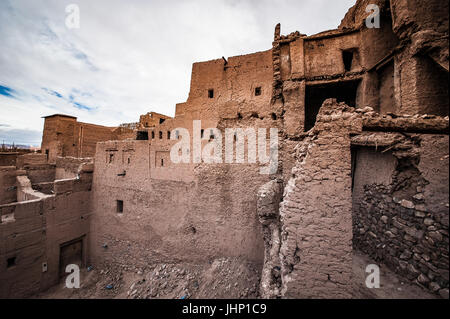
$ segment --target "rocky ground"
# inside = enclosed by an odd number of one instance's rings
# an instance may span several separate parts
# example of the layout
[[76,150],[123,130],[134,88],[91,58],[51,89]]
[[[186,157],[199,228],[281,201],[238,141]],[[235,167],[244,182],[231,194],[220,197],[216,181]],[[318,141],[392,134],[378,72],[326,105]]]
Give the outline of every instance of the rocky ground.
[[[63,282],[42,293],[38,294],[33,298],[109,298],[132,299],[178,299],[201,298],[247,298],[251,299],[259,298],[259,275],[261,270],[253,264],[238,259],[226,258],[221,258],[205,264],[160,264],[151,265],[146,269],[129,268],[118,266],[93,266],[91,270],[83,269],[81,273],[81,289],[67,289]],[[438,297],[416,285],[410,283],[387,269],[384,265],[380,265],[380,289],[368,289],[365,285],[366,276],[365,269],[368,264],[376,264],[373,260],[362,254],[355,252],[353,260],[355,293],[355,298],[414,299],[433,299]]]
[[[355,294],[355,298],[362,299],[435,299],[440,297],[417,285],[411,283],[411,282],[388,269],[385,265],[377,263],[367,256],[357,251],[355,251],[353,256],[354,288]],[[365,284],[366,279],[368,275],[365,271],[368,264],[377,264],[380,268],[380,288],[376,289],[368,289]]]
[[132,269],[117,266],[113,267],[100,266],[89,271],[85,268],[81,272],[81,289],[67,289],[63,283],[37,295],[36,298],[119,298],[142,299],[177,299],[200,298],[258,298],[259,276],[260,270],[253,264],[238,259],[223,258],[204,264],[154,264],[145,269]]

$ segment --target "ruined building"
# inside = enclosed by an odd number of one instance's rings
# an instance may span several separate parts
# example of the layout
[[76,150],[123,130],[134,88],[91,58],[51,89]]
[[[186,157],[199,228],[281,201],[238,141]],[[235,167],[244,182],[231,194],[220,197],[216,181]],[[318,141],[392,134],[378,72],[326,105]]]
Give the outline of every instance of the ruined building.
[[[189,96],[186,102],[177,104],[174,118],[151,112],[142,116],[136,125],[108,128],[79,123],[73,117],[61,115],[46,116],[41,155],[30,154],[18,158],[16,165],[0,167],[0,297],[26,297],[57,284],[69,263],[110,270],[110,276],[137,269],[139,274],[155,263],[176,264],[205,265],[207,276],[228,278],[221,267],[228,262],[237,264],[236,273],[256,276],[257,290],[238,282],[239,294],[222,282],[225,297],[304,298],[361,298],[360,288],[355,288],[353,258],[355,251],[359,251],[414,284],[437,296],[448,297],[449,281],[449,197],[448,2],[439,0],[359,0],[348,12],[337,29],[309,36],[297,32],[281,36],[280,25],[276,26],[272,47],[266,51],[193,64]],[[269,128],[278,129],[278,154],[276,171],[261,175],[264,163],[248,161],[244,163],[209,163],[190,161],[186,163],[172,163],[170,152],[183,134],[181,127],[191,136],[197,135],[204,147],[213,140],[224,139],[225,128],[265,128],[267,153],[271,149]],[[221,297],[206,288],[206,276],[187,288],[191,297]],[[380,27],[368,27],[366,6],[375,3],[380,10]],[[242,146],[247,158],[251,138],[235,131],[234,144]],[[142,297],[173,296],[150,292]],[[194,130],[194,120],[201,120],[198,130]]]

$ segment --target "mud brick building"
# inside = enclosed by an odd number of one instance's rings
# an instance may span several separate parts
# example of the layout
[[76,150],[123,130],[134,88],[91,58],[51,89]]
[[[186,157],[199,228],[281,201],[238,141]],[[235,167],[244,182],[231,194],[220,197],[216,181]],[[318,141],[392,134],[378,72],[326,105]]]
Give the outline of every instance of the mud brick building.
[[[177,104],[174,118],[152,112],[142,115],[135,126],[110,128],[76,122],[76,118],[65,115],[53,115],[45,118],[41,155],[29,154],[12,166],[0,166],[0,297],[26,297],[57,284],[67,263],[115,269],[144,269],[155,262],[204,265],[217,269],[223,260],[232,260],[242,274],[256,268],[257,290],[242,286],[239,293],[223,285],[227,297],[302,298],[359,298],[359,290],[354,287],[353,252],[358,251],[436,296],[448,297],[449,281],[448,253],[449,199],[448,2],[439,0],[358,0],[345,16],[337,29],[309,36],[297,31],[284,36],[278,24],[266,51],[193,64],[190,91],[186,102]],[[261,163],[194,163],[175,163],[171,161],[170,152],[183,128],[192,136],[198,133],[203,146],[220,137],[215,129],[250,128],[261,129],[278,128],[278,166],[274,174],[260,174]],[[380,7],[380,28],[368,28],[365,22],[369,3]],[[206,291],[204,277],[192,288],[191,297],[215,297],[219,295]],[[244,143],[245,155],[249,153],[248,137],[235,135],[235,144]],[[201,120],[200,134],[193,129],[194,120]],[[143,297],[171,296],[154,292]]]

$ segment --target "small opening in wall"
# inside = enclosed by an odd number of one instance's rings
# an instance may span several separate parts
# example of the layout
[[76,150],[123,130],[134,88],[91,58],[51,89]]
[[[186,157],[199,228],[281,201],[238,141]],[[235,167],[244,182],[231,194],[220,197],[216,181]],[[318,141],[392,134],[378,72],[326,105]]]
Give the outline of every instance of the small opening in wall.
[[167,131],[167,139],[170,139],[170,136],[171,132],[169,131]]
[[114,159],[114,154],[109,154],[109,163],[112,163]]
[[201,129],[201,138],[203,138],[204,134],[204,129]]
[[343,60],[345,71],[351,71],[353,61],[354,51],[352,50],[346,50],[342,52],[343,58]]
[[251,118],[259,118],[259,117],[258,113],[254,112],[251,114]]
[[271,114],[272,120],[277,120],[277,115],[274,113]]
[[161,159],[161,167],[165,166],[164,165],[164,159]]
[[155,132],[153,131],[152,130],[151,135],[152,139],[155,139]]
[[131,161],[129,157],[127,160],[127,161],[129,165]]
[[214,90],[213,89],[209,89],[208,92],[208,98],[212,98],[210,99],[214,98]]
[[159,139],[162,139],[163,137],[163,132],[161,131],[159,131]]
[[238,113],[237,115],[238,119],[242,119],[243,117],[241,113]]
[[159,124],[161,124],[165,122],[165,119],[161,118],[159,120]]
[[255,96],[260,96],[262,92],[261,87],[256,87],[255,90]]
[[7,261],[7,268],[10,268],[16,265],[16,257],[10,257],[12,258],[8,258]]
[[116,201],[117,203],[117,213],[123,213],[123,200],[118,200]]
[[138,130],[136,139],[139,140],[148,140],[148,131],[139,131]]

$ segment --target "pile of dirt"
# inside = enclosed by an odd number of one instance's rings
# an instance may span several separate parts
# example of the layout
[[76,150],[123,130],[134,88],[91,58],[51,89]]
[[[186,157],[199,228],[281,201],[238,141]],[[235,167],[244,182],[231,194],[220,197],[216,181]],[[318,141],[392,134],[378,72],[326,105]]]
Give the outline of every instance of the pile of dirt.
[[35,298],[105,298],[138,299],[155,299],[224,298],[248,298],[253,299],[259,297],[260,267],[250,262],[233,258],[220,258],[204,264],[182,263],[161,263],[150,265],[143,269],[132,269],[119,265],[103,265],[81,270],[81,285],[79,289],[68,289],[63,282],[45,292],[38,294]]

